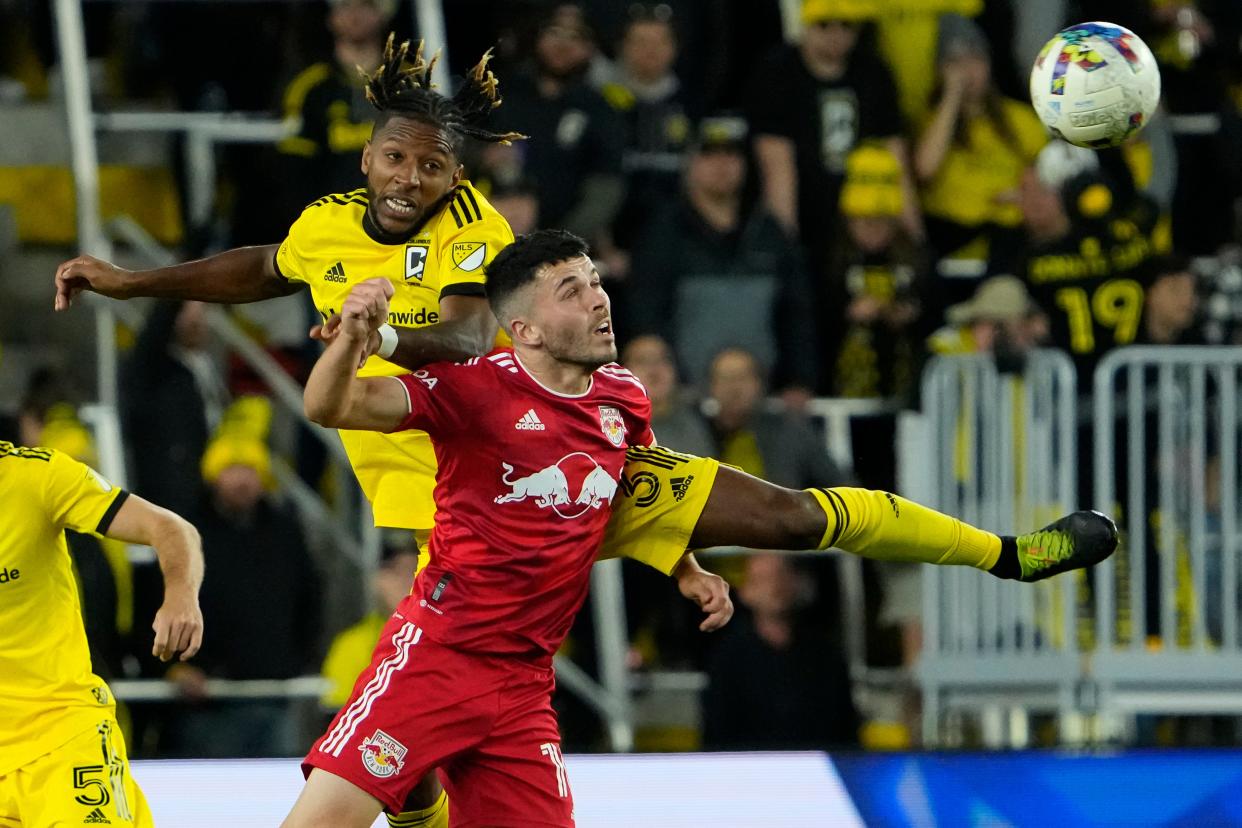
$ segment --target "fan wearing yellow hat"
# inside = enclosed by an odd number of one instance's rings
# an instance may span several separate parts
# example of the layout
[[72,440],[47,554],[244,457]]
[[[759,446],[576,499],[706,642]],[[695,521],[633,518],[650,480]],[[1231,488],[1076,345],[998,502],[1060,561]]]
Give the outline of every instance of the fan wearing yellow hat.
[[839,247],[831,278],[845,308],[844,336],[833,365],[832,394],[848,397],[903,397],[912,391],[919,351],[914,325],[919,309],[917,290],[922,280],[922,262],[900,222],[905,205],[900,162],[883,143],[867,142],[852,151],[846,159],[846,173],[841,192],[840,211],[845,223],[845,237]]
[[[267,442],[272,412],[268,398],[242,397],[228,406],[200,461],[200,470],[206,485],[204,498],[194,517],[207,565],[200,598],[206,625],[216,630],[193,664],[178,664],[164,676],[190,698],[200,698],[209,677],[253,680],[286,679],[317,670],[323,588],[299,519],[274,493],[273,457]],[[288,703],[283,701],[257,700],[188,707],[169,724],[166,734],[173,752],[201,757],[254,756],[267,752],[290,755],[299,749]]]
[[801,22],[804,27],[808,27],[836,21],[848,23],[861,23],[874,17],[877,10],[875,0],[804,0],[801,9]]
[[246,396],[234,401],[223,415],[221,423],[205,451],[200,463],[202,476],[206,484],[214,486],[225,471],[235,466],[250,470],[257,478],[263,490],[270,492],[276,490],[276,482],[272,472],[272,457],[267,442],[272,413],[270,399],[258,396]]
[[768,212],[804,246],[814,289],[811,302],[821,313],[817,346],[821,367],[818,391],[832,394],[838,385],[832,363],[840,349],[843,326],[838,249],[842,228],[841,200],[849,154],[864,142],[878,142],[898,160],[898,182],[903,194],[900,221],[914,235],[922,231],[906,156],[905,130],[891,73],[864,32],[882,4],[877,0],[804,0],[800,7],[801,31],[796,42],[779,48],[760,63],[744,98],[762,196]]

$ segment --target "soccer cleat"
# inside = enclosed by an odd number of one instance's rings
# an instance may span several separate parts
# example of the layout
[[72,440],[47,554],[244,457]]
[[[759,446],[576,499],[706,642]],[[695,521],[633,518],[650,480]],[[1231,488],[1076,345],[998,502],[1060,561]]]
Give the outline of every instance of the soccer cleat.
[[1021,569],[1020,581],[1033,582],[1067,571],[1093,566],[1111,555],[1118,545],[1118,532],[1113,521],[1100,512],[1085,510],[1069,514],[1041,530],[1016,537],[1018,559]]

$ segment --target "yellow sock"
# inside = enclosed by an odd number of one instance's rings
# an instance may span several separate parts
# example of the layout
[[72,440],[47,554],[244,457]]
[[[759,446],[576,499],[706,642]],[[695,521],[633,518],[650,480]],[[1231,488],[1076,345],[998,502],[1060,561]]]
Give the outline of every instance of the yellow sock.
[[856,488],[839,487],[826,489],[809,489],[827,516],[827,527],[819,549],[834,547],[860,556],[878,560],[927,563],[941,565],[964,565],[986,570],[995,566],[1001,551],[1001,541],[998,536],[898,496],[886,492]]
[[386,814],[387,821],[390,828],[449,828],[449,803],[446,791],[441,791],[440,796],[434,804],[428,808],[417,810],[406,810],[395,816]]

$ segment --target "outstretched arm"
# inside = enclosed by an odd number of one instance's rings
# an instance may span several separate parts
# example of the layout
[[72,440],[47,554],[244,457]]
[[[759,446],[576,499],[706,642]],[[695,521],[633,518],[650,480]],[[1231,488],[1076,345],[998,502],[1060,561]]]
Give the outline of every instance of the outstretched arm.
[[197,597],[203,580],[204,562],[199,535],[191,524],[176,514],[130,493],[105,532],[108,537],[125,542],[147,545],[155,550],[162,571],[164,583],[164,600],[152,624],[155,635],[152,654],[167,662],[180,653],[180,661],[186,661],[198,652],[202,642],[203,620]]
[[88,255],[81,255],[63,263],[58,267],[55,278],[56,290],[54,307],[58,312],[68,309],[77,295],[86,290],[117,299],[149,297],[191,300],[230,304],[247,303],[291,294],[299,290],[300,284],[286,280],[277,271],[274,259],[278,245],[268,245],[233,249],[202,259],[153,270],[129,271]]
[[386,279],[372,279],[362,284],[370,287],[353,290],[342,306],[340,323],[328,346],[313,368],[304,393],[305,414],[315,422],[328,427],[388,432],[397,429],[409,414],[409,397],[400,381],[392,377],[358,378],[356,373],[370,340],[386,316],[386,295],[381,303],[375,287],[391,296],[392,286]]

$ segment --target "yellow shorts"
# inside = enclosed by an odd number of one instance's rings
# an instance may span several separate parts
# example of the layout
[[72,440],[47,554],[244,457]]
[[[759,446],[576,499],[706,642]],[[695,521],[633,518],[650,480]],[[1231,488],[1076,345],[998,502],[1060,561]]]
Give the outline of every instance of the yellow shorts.
[[106,716],[95,726],[63,745],[0,778],[0,828],[71,828],[94,826],[113,828],[154,828],[154,823],[143,794],[130,775],[123,737],[114,717]]
[[649,448],[631,447],[628,452],[606,537],[599,558],[627,557],[641,562],[669,575],[687,550],[692,534],[705,507],[720,465],[717,460],[684,454],[660,447]]

